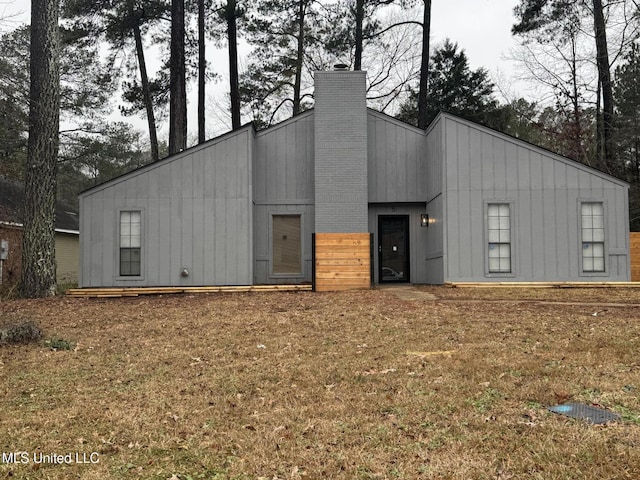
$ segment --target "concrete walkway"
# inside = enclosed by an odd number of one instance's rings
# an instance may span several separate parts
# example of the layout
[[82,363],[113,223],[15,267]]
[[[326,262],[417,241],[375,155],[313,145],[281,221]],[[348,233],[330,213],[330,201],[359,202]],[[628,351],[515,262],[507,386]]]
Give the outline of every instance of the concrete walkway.
[[376,288],[391,294],[402,300],[409,301],[431,301],[438,300],[436,296],[430,293],[420,290],[419,290],[412,285],[408,285],[378,285]]

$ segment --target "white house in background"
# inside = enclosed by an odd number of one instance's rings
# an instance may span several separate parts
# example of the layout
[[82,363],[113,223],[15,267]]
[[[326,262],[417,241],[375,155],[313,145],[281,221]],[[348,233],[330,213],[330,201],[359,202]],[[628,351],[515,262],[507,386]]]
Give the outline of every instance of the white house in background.
[[81,287],[241,285],[316,282],[324,289],[367,287],[370,283],[401,282],[440,284],[451,281],[628,281],[630,276],[628,204],[628,183],[530,144],[444,112],[424,131],[365,107],[365,73],[341,70],[315,73],[315,108],[274,126],[258,131],[251,124],[80,193]]

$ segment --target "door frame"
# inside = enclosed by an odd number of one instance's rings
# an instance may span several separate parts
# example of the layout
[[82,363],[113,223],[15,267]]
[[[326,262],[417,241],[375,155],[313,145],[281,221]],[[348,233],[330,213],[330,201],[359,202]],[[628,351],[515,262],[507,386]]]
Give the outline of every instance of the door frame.
[[[411,279],[410,272],[410,214],[379,214],[377,220],[378,240],[377,238],[378,251],[377,260],[378,283],[410,283]],[[404,243],[406,255],[405,256],[406,268],[405,275],[405,279],[401,280],[383,280],[382,269],[382,255],[383,255],[381,242],[382,234],[382,225],[386,219],[401,219],[404,223]]]

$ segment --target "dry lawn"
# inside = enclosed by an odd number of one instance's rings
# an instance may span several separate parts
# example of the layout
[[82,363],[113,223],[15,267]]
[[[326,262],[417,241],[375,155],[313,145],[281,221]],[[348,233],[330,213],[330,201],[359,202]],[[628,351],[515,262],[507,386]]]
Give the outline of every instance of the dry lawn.
[[[0,321],[38,320],[47,339],[60,338],[74,342],[75,350],[53,351],[44,344],[0,346],[0,452],[28,451],[29,463],[0,464],[0,478],[23,479],[305,479],[328,478],[351,479],[640,479],[640,289],[549,290],[459,289],[423,287],[440,298],[436,301],[403,301],[384,290],[338,293],[257,293],[103,299],[57,299],[0,302]],[[621,414],[624,421],[600,427],[549,413],[545,407],[569,400],[599,405]],[[35,464],[32,457],[40,454],[98,454],[98,464]]]

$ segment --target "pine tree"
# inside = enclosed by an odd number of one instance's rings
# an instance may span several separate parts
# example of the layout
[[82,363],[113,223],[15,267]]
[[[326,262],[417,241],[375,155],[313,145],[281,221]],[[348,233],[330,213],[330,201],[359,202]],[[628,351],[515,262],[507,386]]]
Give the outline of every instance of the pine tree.
[[154,80],[150,79],[147,70],[143,37],[168,16],[169,8],[166,0],[62,0],[62,17],[69,20],[71,30],[95,43],[107,41],[111,49],[110,61],[114,78],[123,73],[121,68],[116,68],[116,58],[122,52],[132,49],[135,53],[135,63],[125,62],[125,69],[128,77],[137,70],[140,75],[140,82],[135,78],[123,82],[123,98],[132,105],[130,107],[120,106],[121,114],[130,115],[142,111],[146,112],[152,157],[155,161],[159,158],[156,119],[155,111],[167,103],[169,84],[169,76],[162,70],[158,78]]
[[32,0],[31,10],[30,89],[29,137],[25,178],[25,208],[23,237],[22,272],[20,291],[25,297],[41,297],[54,295],[56,282],[55,241],[55,215],[60,93],[59,72],[59,34],[58,21],[59,7],[58,0]]
[[[464,118],[491,126],[496,126],[494,114],[497,108],[497,101],[492,97],[494,86],[489,79],[487,71],[483,69],[471,70],[464,50],[459,50],[456,44],[447,39],[441,48],[436,49],[431,57],[428,79],[428,93],[427,124],[433,120],[439,111],[455,114]],[[397,117],[406,122],[417,125],[418,121],[418,90],[412,89],[409,98],[400,107]]]
[[206,70],[207,66],[206,57],[206,9],[211,6],[204,0],[197,0],[198,12],[198,143],[203,143],[206,138],[205,128],[206,124],[205,100],[206,76]]
[[636,44],[632,44],[631,49],[625,58],[625,63],[619,66],[615,72],[615,86],[614,90],[617,108],[616,127],[616,145],[620,159],[630,174],[629,179],[634,183],[640,184],[640,51],[640,47]]
[[171,17],[170,73],[170,106],[169,129],[169,155],[174,154],[186,149],[187,137],[187,112],[186,89],[185,40],[185,15],[184,0],[172,0]]
[[314,16],[311,0],[288,0],[284,1],[266,0],[259,0],[253,6],[255,10],[247,26],[249,40],[255,47],[246,72],[242,79],[241,94],[253,112],[254,118],[260,125],[267,125],[290,114],[295,116],[308,108],[304,101],[306,96],[303,91],[310,78],[310,72],[305,69],[305,61],[308,49],[317,44],[317,37],[312,35]]
[[418,120],[417,124],[419,129],[426,129],[428,125],[428,85],[429,63],[429,58],[430,54],[429,49],[431,14],[431,0],[424,0],[422,41],[421,62],[418,96]]

